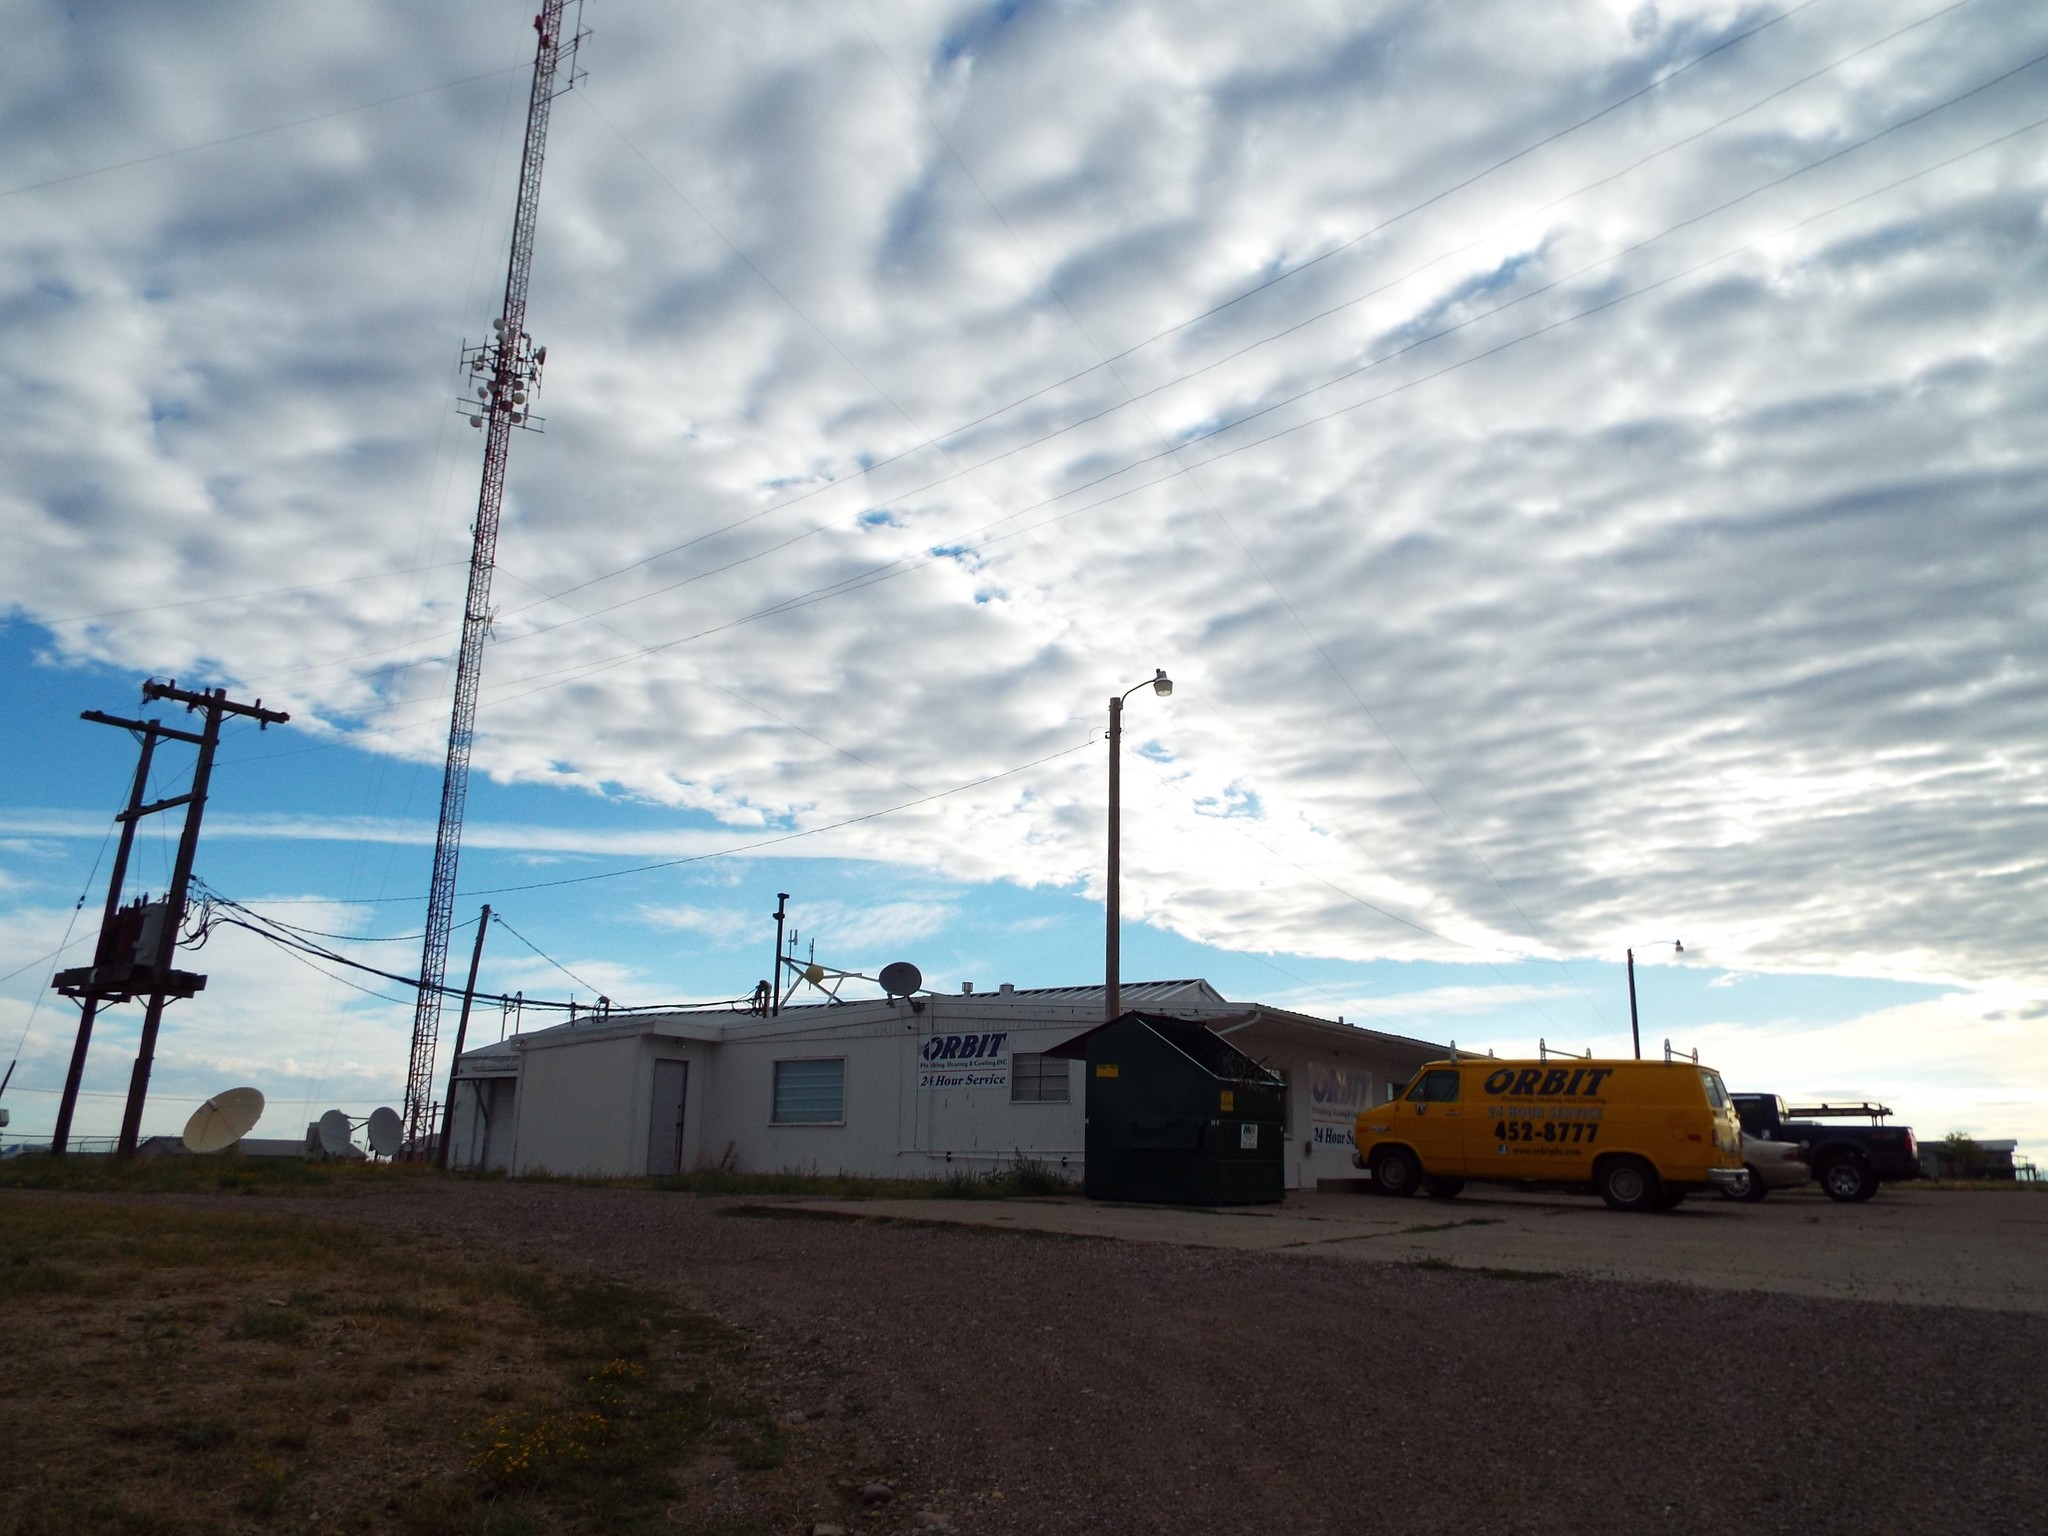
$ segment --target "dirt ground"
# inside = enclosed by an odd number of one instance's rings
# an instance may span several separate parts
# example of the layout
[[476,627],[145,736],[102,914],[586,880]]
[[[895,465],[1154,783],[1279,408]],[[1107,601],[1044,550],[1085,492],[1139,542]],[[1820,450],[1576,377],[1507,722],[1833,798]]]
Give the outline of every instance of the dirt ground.
[[399,1531],[411,1536],[506,1535],[562,1530],[731,1530],[718,1480],[744,1479],[755,1498],[771,1498],[788,1474],[787,1436],[765,1401],[745,1388],[756,1376],[744,1337],[644,1289],[481,1255],[455,1259],[434,1236],[280,1213],[267,1200],[87,1199],[8,1193],[0,1196],[0,1525],[6,1536],[190,1536],[229,1531]]
[[[879,1207],[804,1212],[793,1202],[542,1184],[415,1180],[263,1205],[321,1222],[365,1223],[448,1265],[536,1267],[656,1293],[745,1341],[745,1387],[772,1411],[788,1452],[773,1470],[703,1462],[684,1499],[643,1528],[795,1533],[824,1521],[851,1529],[983,1532],[1578,1533],[2015,1533],[2048,1531],[2048,1464],[2039,1435],[2048,1401],[2048,1316],[2018,1312],[1715,1289],[1433,1258],[1364,1263],[1299,1246],[1264,1249],[1062,1235],[929,1220],[952,1202],[923,1202],[919,1220],[879,1219]],[[250,1529],[400,1529],[307,1522],[288,1497]],[[879,1478],[893,1497],[862,1514],[859,1488]],[[1600,1215],[1613,1232],[1662,1220]],[[219,1198],[170,1197],[179,1205],[218,1208]],[[1015,1215],[1017,1202],[958,1210]]]
[[863,1404],[865,1451],[903,1493],[884,1527],[915,1507],[974,1532],[1520,1532],[1991,1533],[2048,1531],[2048,1464],[2039,1435],[2048,1401],[2048,1317],[1483,1270],[1347,1262],[1302,1250],[1263,1252],[799,1215],[765,1203],[537,1184],[418,1185],[392,1200],[350,1201],[354,1215],[652,1286],[751,1332],[765,1361],[840,1383]]

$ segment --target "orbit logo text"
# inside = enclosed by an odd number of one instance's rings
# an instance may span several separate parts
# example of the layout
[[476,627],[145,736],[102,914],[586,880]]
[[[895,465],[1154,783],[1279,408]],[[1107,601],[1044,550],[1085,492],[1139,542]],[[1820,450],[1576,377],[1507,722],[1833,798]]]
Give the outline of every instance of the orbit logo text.
[[937,1034],[925,1041],[919,1051],[919,1088],[924,1089],[1007,1088],[1009,1081],[1008,1032]]
[[1514,1098],[1550,1098],[1597,1097],[1605,1080],[1613,1074],[1613,1068],[1505,1067],[1490,1073],[1483,1082],[1483,1090],[1488,1096]]

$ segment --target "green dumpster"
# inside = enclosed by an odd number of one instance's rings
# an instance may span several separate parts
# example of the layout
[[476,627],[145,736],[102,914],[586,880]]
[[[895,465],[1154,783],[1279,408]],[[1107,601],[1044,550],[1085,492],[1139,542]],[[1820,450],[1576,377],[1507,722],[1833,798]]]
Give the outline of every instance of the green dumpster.
[[1086,1061],[1085,1193],[1092,1199],[1190,1205],[1277,1203],[1284,1198],[1283,1082],[1202,1023],[1133,1011],[1066,1042],[1046,1054]]

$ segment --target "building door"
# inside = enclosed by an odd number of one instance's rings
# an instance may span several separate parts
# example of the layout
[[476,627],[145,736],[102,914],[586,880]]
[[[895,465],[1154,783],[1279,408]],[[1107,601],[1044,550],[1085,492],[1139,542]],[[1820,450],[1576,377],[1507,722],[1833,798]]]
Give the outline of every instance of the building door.
[[488,1169],[509,1169],[513,1135],[513,1119],[516,1107],[516,1080],[511,1078],[486,1078],[478,1082],[479,1114],[483,1121],[480,1157],[476,1166]]
[[680,1173],[682,1167],[684,1118],[687,1093],[688,1063],[684,1061],[658,1060],[654,1063],[654,1076],[647,1171],[652,1175]]

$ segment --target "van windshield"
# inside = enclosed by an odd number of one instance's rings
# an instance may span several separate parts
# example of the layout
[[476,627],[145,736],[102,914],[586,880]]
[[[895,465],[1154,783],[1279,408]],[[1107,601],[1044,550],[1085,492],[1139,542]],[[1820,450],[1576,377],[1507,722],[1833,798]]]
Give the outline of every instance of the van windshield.
[[1724,1109],[1729,1106],[1730,1101],[1722,1081],[1717,1073],[1703,1068],[1700,1073],[1710,1105],[1717,1110]]
[[1435,1069],[1422,1074],[1406,1095],[1409,1102],[1433,1102],[1438,1103],[1457,1102],[1459,1095],[1460,1075],[1456,1069]]

